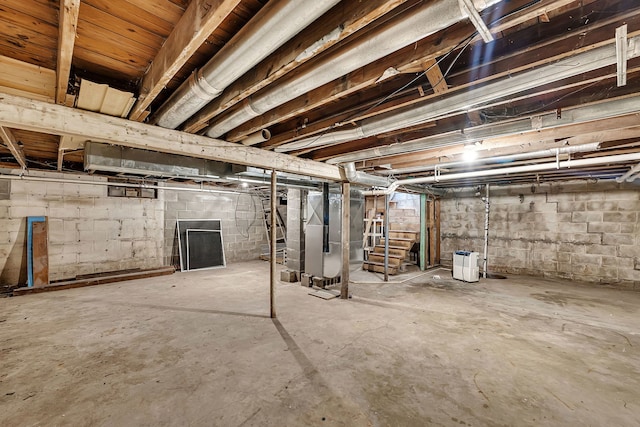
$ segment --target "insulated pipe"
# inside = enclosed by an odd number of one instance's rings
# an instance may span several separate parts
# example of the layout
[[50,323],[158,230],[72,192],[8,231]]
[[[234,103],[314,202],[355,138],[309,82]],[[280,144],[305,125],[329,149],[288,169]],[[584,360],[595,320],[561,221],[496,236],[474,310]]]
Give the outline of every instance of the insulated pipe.
[[228,86],[339,2],[339,0],[317,0],[311,1],[291,0],[269,1],[248,24],[244,27],[201,69],[191,75],[160,108],[153,119],[159,126],[174,129],[219,95]]
[[[523,72],[485,85],[475,90],[458,92],[450,96],[430,102],[377,116],[361,121],[360,130],[354,129],[350,130],[360,135],[358,139],[377,135],[413,126],[447,116],[462,113],[474,107],[497,99],[602,68],[616,63],[616,52],[615,45],[611,44],[568,57],[530,71]],[[302,147],[307,148],[321,146],[323,141],[313,137],[283,145],[279,151],[283,152]],[[640,55],[640,35],[630,39],[629,59],[634,58]],[[341,143],[353,140],[349,134],[337,135],[332,138],[327,134],[324,141],[329,141],[333,144]]]
[[487,182],[486,187],[486,194],[484,198],[485,206],[485,216],[484,239],[484,247],[483,270],[483,278],[487,279],[488,259],[488,249],[489,227],[490,201],[489,200],[489,185]]
[[242,144],[247,145],[254,145],[263,142],[268,141],[271,137],[271,132],[267,129],[263,129],[250,135],[246,138],[241,141]]
[[399,169],[391,169],[380,172],[389,174],[410,173],[421,172],[438,169],[441,170],[451,167],[462,166],[471,164],[477,164],[494,163],[531,159],[551,156],[555,156],[559,154],[568,154],[575,153],[596,151],[600,149],[600,142],[573,146],[566,146],[536,151],[527,153],[527,152],[501,156],[482,158],[478,158],[472,162],[460,161],[442,163],[425,167],[415,167]]
[[354,184],[358,184],[366,186],[383,187],[387,187],[391,184],[391,180],[387,177],[387,178],[369,174],[360,171],[356,171],[355,164],[352,162],[346,164],[343,166],[346,178],[350,183]]
[[427,184],[461,179],[480,178],[499,175],[546,171],[562,168],[575,168],[613,163],[640,161],[640,153],[632,153],[628,154],[624,154],[574,160],[570,160],[530,165],[500,168],[495,169],[475,171],[407,179],[395,181],[387,188],[383,190],[364,191],[364,195],[379,195],[392,194],[399,186],[415,184]]
[[[235,108],[220,118],[207,130],[206,134],[211,137],[218,137],[255,117],[359,68],[452,25],[466,18],[467,14],[462,11],[458,0],[436,0],[423,3],[420,7],[403,17],[396,25],[380,27],[364,37],[357,38],[347,45],[345,49],[338,50],[321,63],[289,78],[279,85],[269,86],[247,100],[251,108]],[[501,1],[499,0],[474,0],[476,8],[480,11]],[[299,1],[306,6],[315,2]]]

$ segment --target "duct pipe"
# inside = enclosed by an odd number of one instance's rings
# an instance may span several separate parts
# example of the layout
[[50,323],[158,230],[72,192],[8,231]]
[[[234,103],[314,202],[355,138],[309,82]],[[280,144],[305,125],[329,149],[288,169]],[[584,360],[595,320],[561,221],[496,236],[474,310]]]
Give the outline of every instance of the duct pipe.
[[487,279],[488,259],[488,249],[489,227],[490,201],[489,198],[489,185],[487,182],[486,187],[486,194],[484,198],[485,208],[485,216],[484,239],[484,247],[483,270],[483,278]]
[[[322,62],[288,79],[283,84],[266,87],[263,91],[247,99],[250,108],[236,107],[209,127],[206,134],[214,138],[222,135],[255,117],[368,64],[450,26],[466,18],[467,14],[462,11],[457,0],[437,0],[423,3],[420,7],[401,17],[395,25],[378,27],[365,37],[357,38],[347,45],[345,49],[338,50]],[[500,0],[474,0],[475,6],[479,11],[500,2]],[[315,2],[301,2],[305,7]]]
[[387,188],[383,190],[376,190],[364,192],[365,195],[381,195],[393,193],[399,186],[417,184],[430,184],[439,182],[473,178],[481,178],[498,175],[545,171],[563,168],[575,168],[593,166],[614,163],[640,161],[640,153],[632,153],[628,154],[624,154],[574,160],[561,161],[530,165],[519,166],[467,172],[428,176],[395,181]]
[[630,182],[634,180],[636,178],[634,177],[639,171],[640,173],[640,163],[630,168],[630,170],[621,176],[616,179],[616,182],[621,183],[625,181]]
[[352,162],[346,164],[343,166],[346,178],[350,183],[354,184],[358,184],[366,186],[381,187],[387,187],[391,184],[391,180],[387,177],[387,178],[369,174],[360,171],[356,171],[355,164]]
[[225,88],[314,21],[339,2],[339,0],[318,0],[312,1],[283,0],[268,2],[248,24],[243,28],[201,69],[191,75],[160,108],[153,119],[159,126],[174,129],[202,108],[213,99],[220,95]]
[[[445,98],[422,104],[417,106],[413,105],[398,111],[388,113],[361,121],[360,130],[351,130],[361,136],[358,139],[377,135],[425,123],[439,118],[462,113],[476,106],[504,97],[612,65],[616,63],[616,52],[615,45],[611,44],[559,60],[554,63],[492,82],[474,90],[458,92]],[[301,147],[306,148],[322,146],[323,141],[329,141],[333,144],[341,143],[353,140],[349,134],[337,135],[332,138],[327,134],[325,139],[308,138],[280,146],[280,152],[290,151]],[[629,39],[629,59],[634,58],[640,55],[640,36]]]
[[263,129],[250,135],[240,142],[245,145],[254,145],[263,142],[268,141],[271,137],[271,132],[267,129]]
[[[560,154],[567,154],[596,151],[600,149],[600,142],[573,146],[566,146],[536,151],[527,153],[527,152],[501,156],[482,158],[475,159],[472,164],[478,164],[507,162],[521,160],[525,160],[552,156],[556,156]],[[381,173],[388,174],[397,174],[421,172],[438,169],[440,170],[452,167],[461,166],[468,166],[471,162],[461,161],[442,163],[425,167],[416,167],[397,169],[392,169],[381,171]]]

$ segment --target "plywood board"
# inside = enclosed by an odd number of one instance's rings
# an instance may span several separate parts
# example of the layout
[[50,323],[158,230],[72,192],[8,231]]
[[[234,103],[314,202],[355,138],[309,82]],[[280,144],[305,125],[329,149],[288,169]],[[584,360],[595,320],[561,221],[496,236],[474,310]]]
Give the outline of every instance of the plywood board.
[[32,257],[33,279],[33,287],[39,287],[49,285],[48,243],[48,224],[45,218],[45,221],[39,222],[33,222],[32,229]]

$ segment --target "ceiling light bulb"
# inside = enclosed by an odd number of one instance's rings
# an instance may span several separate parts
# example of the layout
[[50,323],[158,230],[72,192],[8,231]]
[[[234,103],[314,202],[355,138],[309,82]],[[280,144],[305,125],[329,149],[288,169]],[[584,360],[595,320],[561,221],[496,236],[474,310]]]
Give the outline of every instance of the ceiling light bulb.
[[478,157],[478,152],[474,150],[465,150],[462,155],[462,159],[466,162],[471,162],[475,161]]

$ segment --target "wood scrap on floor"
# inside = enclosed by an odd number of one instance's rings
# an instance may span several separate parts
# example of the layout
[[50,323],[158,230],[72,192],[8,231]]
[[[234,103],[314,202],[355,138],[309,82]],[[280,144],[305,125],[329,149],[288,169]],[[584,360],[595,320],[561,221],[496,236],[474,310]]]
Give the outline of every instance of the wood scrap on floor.
[[120,274],[116,274],[109,276],[103,276],[86,279],[65,281],[51,284],[39,287],[22,287],[13,290],[13,296],[52,291],[98,285],[136,279],[154,277],[173,274],[176,268],[172,267],[164,267],[156,269],[144,270],[137,272]]

